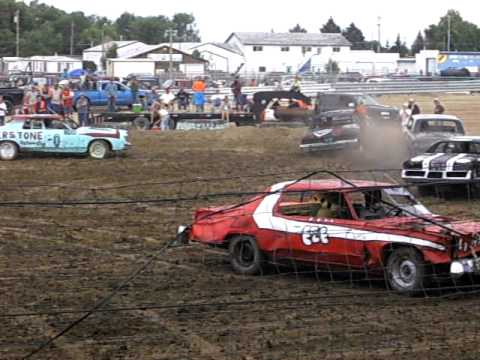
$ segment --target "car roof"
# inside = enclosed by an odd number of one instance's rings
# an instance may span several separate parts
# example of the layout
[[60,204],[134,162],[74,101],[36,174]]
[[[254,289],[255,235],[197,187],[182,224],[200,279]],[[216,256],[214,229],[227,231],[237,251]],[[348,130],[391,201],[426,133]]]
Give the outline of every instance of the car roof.
[[59,120],[63,121],[64,120],[61,115],[51,114],[30,114],[28,115],[15,115],[12,117],[12,121],[25,121],[35,119],[44,119],[55,120]]
[[283,186],[290,191],[315,191],[322,190],[331,191],[335,190],[342,191],[346,191],[366,189],[374,187],[388,187],[395,186],[394,184],[390,183],[374,181],[358,180],[346,180],[350,183],[354,185],[354,187],[346,182],[345,181],[328,179],[330,180],[323,179],[321,180],[305,180],[297,182],[293,182],[290,186],[288,183],[282,183],[274,185],[273,187],[282,188],[282,184]]
[[429,120],[454,120],[460,121],[462,120],[457,117],[452,115],[429,114],[417,114],[419,115],[414,115],[412,116],[414,120],[424,120],[422,119]]

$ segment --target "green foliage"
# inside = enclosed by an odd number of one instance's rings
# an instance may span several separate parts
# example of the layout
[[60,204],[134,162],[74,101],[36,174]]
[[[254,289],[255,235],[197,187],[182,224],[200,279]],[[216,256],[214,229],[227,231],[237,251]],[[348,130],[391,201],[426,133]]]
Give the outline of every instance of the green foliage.
[[323,25],[323,26],[320,30],[321,33],[341,33],[341,29],[334,21],[332,17],[330,17],[327,22],[327,23]]
[[391,48],[390,46],[389,52],[394,53],[399,53],[400,55],[400,57],[405,57],[408,55],[409,51],[409,50],[405,43],[401,41],[400,36],[400,34],[398,34],[395,42],[393,46]]
[[418,53],[425,48],[425,41],[423,36],[421,32],[419,31],[416,38],[411,47],[411,54],[414,55]]
[[356,27],[354,23],[352,22],[342,33],[347,40],[349,40],[352,45],[352,49],[355,50],[363,50],[368,49],[368,45],[365,40],[363,33],[360,29]]
[[291,33],[307,33],[307,30],[306,29],[302,27],[297,23],[293,28],[288,31]]
[[[449,10],[446,15],[442,17],[438,23],[430,25],[425,31],[425,37],[426,47],[429,49],[448,50],[455,51],[480,51],[480,30],[478,26],[463,19],[458,11],[453,10]],[[449,18],[450,18],[451,38],[451,42],[450,49],[447,49],[447,39]]]
[[28,4],[11,0],[0,0],[0,7],[2,11],[0,18],[0,57],[15,55],[16,37],[16,26],[13,20],[16,10],[20,11],[20,56],[64,54],[70,53],[70,41],[72,22],[74,27],[74,54],[80,54],[86,48],[100,44],[104,41],[115,40],[136,40],[151,44],[156,44],[166,41],[165,29],[172,28],[178,31],[175,41],[200,41],[199,34],[195,27],[195,18],[192,14],[179,13],[170,18],[161,15],[145,17],[138,17],[128,13],[122,14],[116,21],[112,22],[108,18],[94,15],[88,16],[81,12],[68,13],[60,9],[33,0]]
[[118,48],[116,44],[114,44],[107,50],[105,55],[107,59],[113,59],[118,57],[118,53],[117,52]]

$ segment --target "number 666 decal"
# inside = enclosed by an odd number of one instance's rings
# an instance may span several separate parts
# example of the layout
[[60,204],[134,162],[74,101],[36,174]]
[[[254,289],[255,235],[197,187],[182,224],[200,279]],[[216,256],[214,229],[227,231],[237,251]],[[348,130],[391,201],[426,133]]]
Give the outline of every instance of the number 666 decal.
[[327,227],[312,226],[308,225],[303,228],[302,233],[302,239],[303,243],[307,246],[318,244],[329,244],[328,231]]

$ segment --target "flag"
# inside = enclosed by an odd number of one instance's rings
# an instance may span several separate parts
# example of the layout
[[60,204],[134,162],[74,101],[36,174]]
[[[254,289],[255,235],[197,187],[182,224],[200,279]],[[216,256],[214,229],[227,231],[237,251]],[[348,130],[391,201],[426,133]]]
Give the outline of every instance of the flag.
[[311,71],[311,66],[312,64],[311,57],[304,65],[299,68],[298,73],[301,74]]

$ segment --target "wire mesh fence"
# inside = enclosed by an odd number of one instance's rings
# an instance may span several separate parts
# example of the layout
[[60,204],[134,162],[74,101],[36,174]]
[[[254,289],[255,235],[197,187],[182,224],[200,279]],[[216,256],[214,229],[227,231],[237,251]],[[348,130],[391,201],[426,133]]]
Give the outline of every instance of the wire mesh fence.
[[[133,357],[167,359],[317,359],[426,358],[475,358],[475,345],[478,340],[478,294],[480,287],[473,274],[452,278],[448,265],[458,247],[458,238],[466,229],[448,219],[414,212],[402,202],[391,204],[393,198],[384,190],[397,189],[398,170],[329,173],[301,170],[203,178],[192,178],[86,187],[68,191],[69,184],[37,183],[10,185],[0,200],[4,214],[0,231],[0,286],[2,290],[0,352],[2,358],[126,358]],[[231,247],[233,235],[253,237],[261,252],[261,266],[255,275],[246,275],[252,256],[243,248],[250,243],[240,241],[240,248]],[[344,200],[352,213],[344,215],[339,208],[329,217],[308,213],[322,202],[314,192],[337,197],[339,207]],[[450,202],[446,189],[445,196],[421,198],[435,212],[458,201],[472,213],[476,203],[475,194]],[[191,233],[188,243],[174,242],[180,224],[192,225],[195,209],[204,209],[195,220],[209,224],[203,230]],[[384,210],[380,215],[361,213],[366,203],[356,195],[382,191]],[[392,287],[392,275],[407,284],[414,274],[424,274],[422,283],[410,297]],[[274,229],[264,229],[252,234],[251,218],[267,216],[270,223],[283,219]],[[237,234],[228,233],[229,243],[224,243],[222,223],[235,228]],[[426,241],[412,244],[405,239],[393,244],[391,234]],[[288,178],[299,188],[269,187]],[[290,220],[302,224],[301,232],[291,228]],[[400,249],[397,264],[387,259]],[[261,207],[264,200],[273,198],[272,207]],[[471,253],[455,255],[474,257],[477,249],[472,244]],[[474,230],[464,236],[473,241]],[[460,221],[468,214],[456,214]],[[328,226],[328,233],[322,233],[322,226]]]

